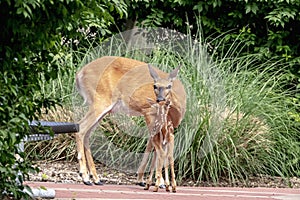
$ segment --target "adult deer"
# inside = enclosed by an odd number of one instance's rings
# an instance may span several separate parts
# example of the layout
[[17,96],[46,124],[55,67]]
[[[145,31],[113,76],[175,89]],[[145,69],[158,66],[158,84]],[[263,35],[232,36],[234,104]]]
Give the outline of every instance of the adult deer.
[[[143,62],[131,59],[120,57],[111,57],[107,56],[95,60],[84,66],[76,75],[76,83],[78,91],[83,97],[85,101],[89,106],[89,110],[79,122],[80,130],[76,135],[76,139],[80,171],[83,181],[86,185],[91,185],[90,176],[93,180],[94,184],[99,185],[103,185],[98,176],[92,156],[89,143],[89,137],[91,132],[95,126],[107,113],[118,112],[125,112],[130,115],[140,115],[144,116],[147,126],[154,122],[147,108],[151,107],[147,99],[151,99],[160,102],[170,99],[171,105],[167,116],[173,127],[178,127],[181,122],[185,112],[186,100],[186,94],[182,83],[176,79],[179,69],[179,67],[175,69],[169,74],[166,73]],[[142,182],[146,164],[143,162],[139,169],[138,181]],[[145,152],[143,160],[144,161],[149,153]],[[146,152],[150,143],[148,142]]]

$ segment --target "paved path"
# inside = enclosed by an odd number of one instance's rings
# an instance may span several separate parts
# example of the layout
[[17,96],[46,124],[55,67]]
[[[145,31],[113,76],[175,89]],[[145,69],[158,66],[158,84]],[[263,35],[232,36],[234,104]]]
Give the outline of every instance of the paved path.
[[88,186],[81,184],[70,184],[46,182],[27,182],[26,184],[33,188],[44,187],[55,190],[55,199],[60,200],[65,200],[69,199],[76,200],[88,199],[95,200],[116,200],[125,199],[148,200],[148,199],[179,200],[266,200],[270,199],[291,200],[300,200],[300,189],[280,188],[240,188],[218,187],[177,187],[177,193],[169,193],[162,189],[157,192],[152,192],[153,187],[151,187],[149,191],[145,191],[142,187],[134,185],[115,185],[93,186]]

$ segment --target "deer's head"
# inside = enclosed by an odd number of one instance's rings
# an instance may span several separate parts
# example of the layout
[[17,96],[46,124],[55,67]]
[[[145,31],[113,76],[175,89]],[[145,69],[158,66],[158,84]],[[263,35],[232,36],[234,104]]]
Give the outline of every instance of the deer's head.
[[169,99],[169,95],[172,88],[173,82],[176,79],[180,66],[179,66],[171,72],[170,72],[168,77],[167,79],[160,77],[150,64],[148,64],[148,66],[150,74],[154,81],[154,86],[153,84],[155,94],[156,96],[156,101],[157,103],[165,101]]
[[153,136],[162,131],[162,130],[164,126],[166,128],[168,124],[167,117],[170,107],[171,103],[169,99],[160,102],[156,102],[149,98],[147,100],[150,106],[149,111],[148,111],[152,119],[152,121],[149,125],[148,127],[150,132],[150,135]]

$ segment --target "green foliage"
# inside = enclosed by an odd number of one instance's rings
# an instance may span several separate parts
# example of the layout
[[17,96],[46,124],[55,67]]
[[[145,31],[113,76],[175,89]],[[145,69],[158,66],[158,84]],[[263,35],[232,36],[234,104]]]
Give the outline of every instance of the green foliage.
[[[228,47],[236,40],[244,42],[247,47],[240,52],[235,53],[261,53],[266,60],[277,58],[281,61],[283,57],[286,61],[291,61],[290,72],[296,77],[292,81],[291,87],[300,86],[299,80],[300,76],[299,66],[300,54],[299,55],[300,44],[299,40],[300,36],[300,16],[298,10],[300,10],[300,1],[284,0],[265,1],[263,0],[231,0],[227,1],[215,0],[199,1],[197,2],[189,0],[164,1],[158,0],[154,1],[142,0],[137,0],[132,2],[127,1],[129,18],[135,20],[137,25],[142,26],[154,26],[167,27],[185,33],[187,24],[191,30],[192,34],[196,34],[198,30],[197,20],[200,16],[200,24],[205,37],[212,37],[211,42],[211,46],[215,46],[219,43],[221,38],[227,40],[222,44]],[[224,34],[227,37],[217,37]],[[224,51],[229,50],[225,48]]]
[[44,1],[34,0],[30,1],[14,0],[5,0],[0,2],[1,28],[0,37],[1,41],[0,48],[0,59],[1,65],[0,82],[0,86],[1,95],[0,100],[0,140],[0,197],[5,194],[11,194],[14,198],[19,199],[23,196],[27,196],[23,192],[23,185],[16,182],[17,172],[22,172],[22,176],[26,176],[29,171],[36,170],[24,159],[24,154],[20,153],[21,159],[16,159],[15,155],[18,151],[17,147],[24,136],[30,132],[28,125],[28,121],[35,119],[41,112],[41,108],[49,108],[60,101],[44,93],[43,92],[40,84],[41,80],[45,82],[57,78],[57,72],[60,63],[57,62],[57,56],[63,55],[69,45],[82,42],[93,33],[93,28],[101,29],[101,37],[110,33],[110,26],[114,24],[114,20],[115,16],[122,17],[126,15],[126,7],[123,1],[84,1],[78,0]]

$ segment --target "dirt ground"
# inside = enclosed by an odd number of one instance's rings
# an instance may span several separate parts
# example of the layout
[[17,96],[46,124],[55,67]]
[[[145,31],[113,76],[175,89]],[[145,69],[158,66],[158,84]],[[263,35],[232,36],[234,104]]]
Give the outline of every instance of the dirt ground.
[[[217,187],[257,187],[280,188],[300,188],[300,178],[296,177],[292,177],[288,179],[286,179],[279,177],[273,177],[264,175],[250,177],[247,181],[237,181],[233,184],[225,179],[221,179],[218,184],[214,184],[206,181],[198,183],[191,180],[177,180],[177,184],[180,186],[184,186]],[[40,168],[40,172],[36,174],[29,174],[29,181],[40,181],[60,183],[81,183],[81,179],[78,173],[78,166],[77,162],[55,161],[48,162],[46,161],[36,161],[36,166]],[[130,185],[136,184],[136,174],[134,173],[131,174],[108,168],[97,162],[96,166],[98,173],[105,184]]]

